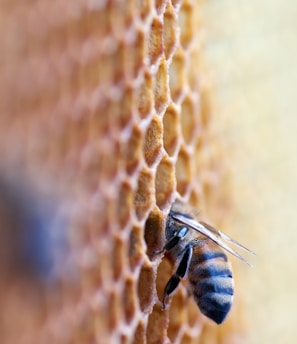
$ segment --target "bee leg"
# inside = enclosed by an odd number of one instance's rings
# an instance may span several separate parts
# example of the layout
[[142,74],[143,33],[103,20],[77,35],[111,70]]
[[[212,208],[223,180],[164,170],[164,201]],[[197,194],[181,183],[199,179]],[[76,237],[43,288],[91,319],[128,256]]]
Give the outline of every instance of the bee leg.
[[180,241],[187,233],[189,229],[186,227],[182,227],[181,229],[177,231],[177,232],[165,245],[162,250],[156,251],[154,251],[155,254],[159,254],[170,250],[176,246]]
[[179,284],[181,279],[187,274],[189,267],[193,251],[193,248],[191,244],[188,244],[182,252],[182,257],[176,271],[169,280],[165,288],[164,293],[162,299],[162,308],[164,311],[165,307],[165,300],[167,296],[168,296],[177,288]]

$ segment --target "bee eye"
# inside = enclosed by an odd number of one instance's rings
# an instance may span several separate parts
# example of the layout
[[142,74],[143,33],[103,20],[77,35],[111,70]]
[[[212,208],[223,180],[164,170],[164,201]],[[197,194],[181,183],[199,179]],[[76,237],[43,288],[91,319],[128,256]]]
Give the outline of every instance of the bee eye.
[[188,228],[186,227],[184,227],[178,231],[177,236],[181,238],[182,238],[187,234],[188,230]]

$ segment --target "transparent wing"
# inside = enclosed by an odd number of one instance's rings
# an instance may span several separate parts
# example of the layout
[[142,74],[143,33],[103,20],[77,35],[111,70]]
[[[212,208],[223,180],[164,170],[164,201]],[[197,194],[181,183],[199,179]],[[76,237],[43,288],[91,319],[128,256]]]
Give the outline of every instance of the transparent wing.
[[198,222],[193,219],[186,217],[182,214],[170,212],[170,216],[176,221],[181,223],[202,234],[230,253],[244,262],[248,265],[252,266],[247,260],[234,250],[225,243],[224,240],[229,242],[246,251],[254,255],[256,254],[242,245],[225,234],[211,226],[203,222]]

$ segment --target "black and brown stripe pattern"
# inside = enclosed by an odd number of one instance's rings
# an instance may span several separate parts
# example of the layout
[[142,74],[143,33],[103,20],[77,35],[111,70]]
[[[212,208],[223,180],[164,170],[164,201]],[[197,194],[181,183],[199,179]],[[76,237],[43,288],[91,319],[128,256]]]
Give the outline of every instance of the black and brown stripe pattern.
[[194,248],[194,250],[188,274],[190,284],[192,288],[194,298],[202,313],[219,324],[223,322],[231,308],[233,299],[234,289],[231,267],[226,254],[219,247],[208,240],[205,240],[205,244]]

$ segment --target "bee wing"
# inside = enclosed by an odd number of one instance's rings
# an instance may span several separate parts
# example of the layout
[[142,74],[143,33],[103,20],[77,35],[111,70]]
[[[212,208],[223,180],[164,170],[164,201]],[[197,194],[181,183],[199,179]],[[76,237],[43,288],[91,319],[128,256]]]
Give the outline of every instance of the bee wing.
[[252,266],[247,260],[234,250],[226,244],[223,240],[230,242],[252,254],[256,254],[251,251],[236,241],[232,239],[222,232],[217,230],[211,226],[203,222],[198,222],[193,219],[184,216],[180,214],[171,213],[171,217],[175,220],[206,236],[208,238],[227,251],[247,264],[247,265]]
[[219,230],[216,229],[210,225],[204,222],[200,221],[199,223],[201,224],[215,234],[222,238],[222,239],[231,243],[242,249],[251,254],[256,255],[253,251],[247,248],[235,240],[231,238],[227,235]]

